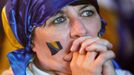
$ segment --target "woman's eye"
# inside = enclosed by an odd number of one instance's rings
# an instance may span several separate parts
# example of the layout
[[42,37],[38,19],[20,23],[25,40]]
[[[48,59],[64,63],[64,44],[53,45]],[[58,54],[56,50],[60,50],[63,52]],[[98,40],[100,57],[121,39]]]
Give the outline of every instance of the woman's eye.
[[52,23],[55,24],[60,24],[66,21],[66,18],[63,16],[59,16],[61,17],[56,17],[58,18],[54,19]]
[[83,17],[89,17],[93,15],[95,13],[91,10],[87,10],[83,11],[80,15]]

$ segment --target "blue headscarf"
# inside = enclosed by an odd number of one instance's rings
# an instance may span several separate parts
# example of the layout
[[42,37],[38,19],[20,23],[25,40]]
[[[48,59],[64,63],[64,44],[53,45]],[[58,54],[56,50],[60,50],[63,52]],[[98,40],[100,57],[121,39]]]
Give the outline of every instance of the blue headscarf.
[[[6,14],[7,19],[10,27],[14,35],[17,40],[23,47],[24,48],[19,48],[19,49],[9,53],[8,56],[12,69],[14,73],[14,75],[26,75],[26,68],[28,65],[30,61],[33,57],[33,53],[31,49],[31,38],[32,32],[36,26],[37,27],[42,26],[46,21],[47,20],[57,12],[63,7],[67,5],[72,3],[72,5],[78,4],[80,3],[81,5],[83,1],[92,2],[91,4],[95,6],[96,6],[97,12],[99,8],[98,7],[97,0],[64,0],[8,0],[5,6]],[[76,3],[73,3],[74,2]]]

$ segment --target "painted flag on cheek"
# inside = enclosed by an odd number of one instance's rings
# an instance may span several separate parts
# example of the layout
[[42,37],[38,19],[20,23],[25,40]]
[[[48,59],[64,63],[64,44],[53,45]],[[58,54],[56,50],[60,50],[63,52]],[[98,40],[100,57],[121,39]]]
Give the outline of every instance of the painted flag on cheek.
[[54,55],[63,48],[60,42],[59,41],[55,41],[53,42],[47,42],[47,45],[50,50],[52,55]]

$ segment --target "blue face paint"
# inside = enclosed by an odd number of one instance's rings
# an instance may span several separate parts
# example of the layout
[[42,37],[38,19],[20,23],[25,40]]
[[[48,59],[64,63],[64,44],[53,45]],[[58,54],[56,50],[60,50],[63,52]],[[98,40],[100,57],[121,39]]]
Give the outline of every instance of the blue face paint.
[[63,48],[60,42],[59,41],[55,41],[53,42],[47,42],[47,45],[50,50],[52,55],[54,55]]

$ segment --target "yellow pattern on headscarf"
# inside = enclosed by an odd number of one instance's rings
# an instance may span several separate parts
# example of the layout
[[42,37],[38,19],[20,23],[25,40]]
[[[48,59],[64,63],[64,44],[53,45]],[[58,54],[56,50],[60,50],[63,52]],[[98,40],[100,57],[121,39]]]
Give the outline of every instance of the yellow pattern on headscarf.
[[23,48],[23,47],[18,41],[15,37],[11,29],[6,16],[6,8],[4,7],[2,11],[2,18],[3,28],[6,35],[8,39],[12,46],[14,46],[17,50],[19,48]]

